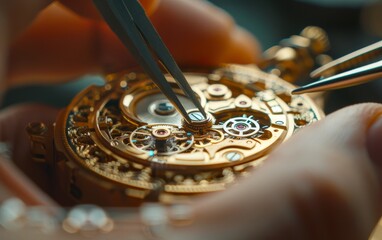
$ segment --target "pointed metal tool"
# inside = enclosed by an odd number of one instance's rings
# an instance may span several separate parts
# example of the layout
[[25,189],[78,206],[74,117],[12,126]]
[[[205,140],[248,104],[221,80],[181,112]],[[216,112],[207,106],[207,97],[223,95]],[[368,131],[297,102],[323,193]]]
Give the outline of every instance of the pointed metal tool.
[[[335,75],[331,76],[293,90],[291,94],[300,94],[312,92],[332,90],[361,84],[370,81],[382,78],[382,60],[360,67]],[[369,61],[373,58],[382,56],[382,41],[376,43],[356,51],[329,63],[311,73],[311,77],[319,77],[327,75],[331,73],[345,70],[366,61]]]
[[144,11],[138,0],[94,0],[95,5],[111,28],[117,35],[125,46],[127,47],[138,62],[162,92],[180,113],[188,122],[192,122],[187,112],[161,70],[159,63],[172,75],[178,85],[191,100],[196,107],[206,119],[207,115],[186,79],[157,32]]

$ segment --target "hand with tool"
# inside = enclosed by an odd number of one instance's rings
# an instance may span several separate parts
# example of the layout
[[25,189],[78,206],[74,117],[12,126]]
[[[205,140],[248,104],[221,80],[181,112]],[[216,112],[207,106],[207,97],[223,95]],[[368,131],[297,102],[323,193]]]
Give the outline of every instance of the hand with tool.
[[[375,104],[364,104],[343,109],[329,116],[321,122],[301,131],[287,143],[271,154],[266,164],[257,172],[228,191],[197,200],[193,205],[195,215],[194,224],[175,232],[184,239],[326,239],[366,239],[381,215],[381,166],[382,156],[379,149],[382,142],[382,106]],[[43,11],[32,25],[17,39],[16,35],[51,1],[32,1],[0,1],[0,15],[8,20],[0,26],[1,33],[9,43],[0,42],[0,68],[8,84],[25,84],[29,81],[38,79],[45,82],[60,81],[89,72],[114,71],[125,68],[133,63],[131,57],[104,23],[97,22],[78,16],[56,4],[50,6]],[[229,17],[202,1],[186,0],[164,0],[160,1],[143,1],[160,33],[180,65],[212,65],[225,62],[249,63],[257,59],[257,48],[252,38],[233,26]],[[2,110],[0,117],[0,140],[12,144],[12,159],[23,171],[43,188],[46,173],[28,161],[28,140],[24,129],[28,122],[41,121],[52,122],[57,110],[48,107],[25,105]],[[54,204],[18,171],[11,162],[1,159],[0,164],[1,200],[15,195],[30,205],[39,204]],[[87,16],[97,16],[90,1],[68,1],[64,4]],[[26,18],[12,21],[15,11]],[[179,30],[175,35],[170,29]]]
[[[7,86],[24,85],[32,83],[46,83],[50,84],[69,80],[88,73],[110,73],[136,66],[136,62],[129,52],[102,19],[91,0],[83,0],[79,1],[65,0],[58,2],[42,0],[30,2],[18,1],[1,1],[0,14],[8,21],[1,21],[0,30],[3,37],[0,43],[0,75],[3,79],[2,84]],[[174,56],[181,65],[191,66],[198,65],[213,66],[223,62],[251,63],[257,61],[260,50],[255,39],[249,34],[233,24],[233,20],[225,13],[206,3],[196,3],[189,1],[166,0],[162,1],[150,0],[142,0],[141,2],[151,17]],[[15,150],[14,157],[17,165],[28,172],[29,177],[36,179],[41,185],[46,180],[42,172],[30,170],[34,168],[23,161],[28,158],[28,151],[22,151],[18,149],[27,149],[27,143],[17,141],[23,141],[25,130],[24,125],[31,121],[43,121],[52,122],[57,111],[46,107],[38,106],[18,106],[3,111],[4,120],[16,126],[6,126],[11,132],[4,133],[2,140],[18,146]],[[21,122],[8,121],[9,117]],[[38,111],[40,114],[30,114]],[[16,128],[18,133],[13,134]]]

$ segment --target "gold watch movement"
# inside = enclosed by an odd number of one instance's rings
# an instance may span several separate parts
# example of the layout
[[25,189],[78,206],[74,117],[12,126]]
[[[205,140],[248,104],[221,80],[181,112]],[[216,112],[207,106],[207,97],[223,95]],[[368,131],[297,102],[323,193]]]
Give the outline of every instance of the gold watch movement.
[[143,73],[136,71],[130,71],[108,75],[103,86],[90,86],[75,97],[68,107],[62,110],[53,126],[47,126],[42,123],[30,123],[27,130],[31,138],[33,160],[46,164],[52,173],[54,184],[51,194],[60,204],[67,205],[82,203],[92,203],[104,206],[136,206],[147,201],[157,201],[165,203],[173,203],[187,199],[193,195],[222,191],[263,163],[269,153],[298,130],[320,119],[323,115],[319,107],[307,95],[293,96],[289,93],[295,88],[289,81],[302,77],[314,67],[316,60],[329,46],[325,33],[317,27],[308,27],[301,34],[282,41],[280,45],[267,51],[262,65],[225,65],[212,69],[201,69],[184,73],[187,79],[208,115],[207,119],[200,116],[200,112],[192,109],[193,104],[180,90],[171,77],[167,77],[184,106],[189,106],[189,114],[194,124],[188,124],[149,78]]

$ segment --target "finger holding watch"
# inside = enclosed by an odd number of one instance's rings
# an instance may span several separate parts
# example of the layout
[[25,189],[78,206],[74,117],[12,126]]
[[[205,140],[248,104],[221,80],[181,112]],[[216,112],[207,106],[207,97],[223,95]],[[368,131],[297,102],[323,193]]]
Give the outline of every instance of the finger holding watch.
[[381,165],[382,157],[380,149],[382,145],[382,104],[360,104],[337,111],[319,122],[303,129],[269,155],[264,165],[238,184],[227,191],[219,193],[214,196],[205,197],[195,202],[194,224],[180,231],[180,235],[193,236],[188,239],[347,239],[368,239],[382,214],[382,169]]

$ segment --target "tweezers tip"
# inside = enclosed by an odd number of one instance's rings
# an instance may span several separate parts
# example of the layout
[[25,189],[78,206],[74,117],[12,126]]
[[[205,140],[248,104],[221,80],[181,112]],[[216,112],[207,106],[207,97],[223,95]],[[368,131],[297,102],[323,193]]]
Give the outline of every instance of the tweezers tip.
[[302,86],[301,88],[297,88],[291,91],[291,95],[299,95],[304,93],[304,89]]
[[294,95],[300,95],[302,94],[315,92],[320,91],[318,88],[317,83],[312,83],[305,85],[297,88],[291,91],[291,94]]

